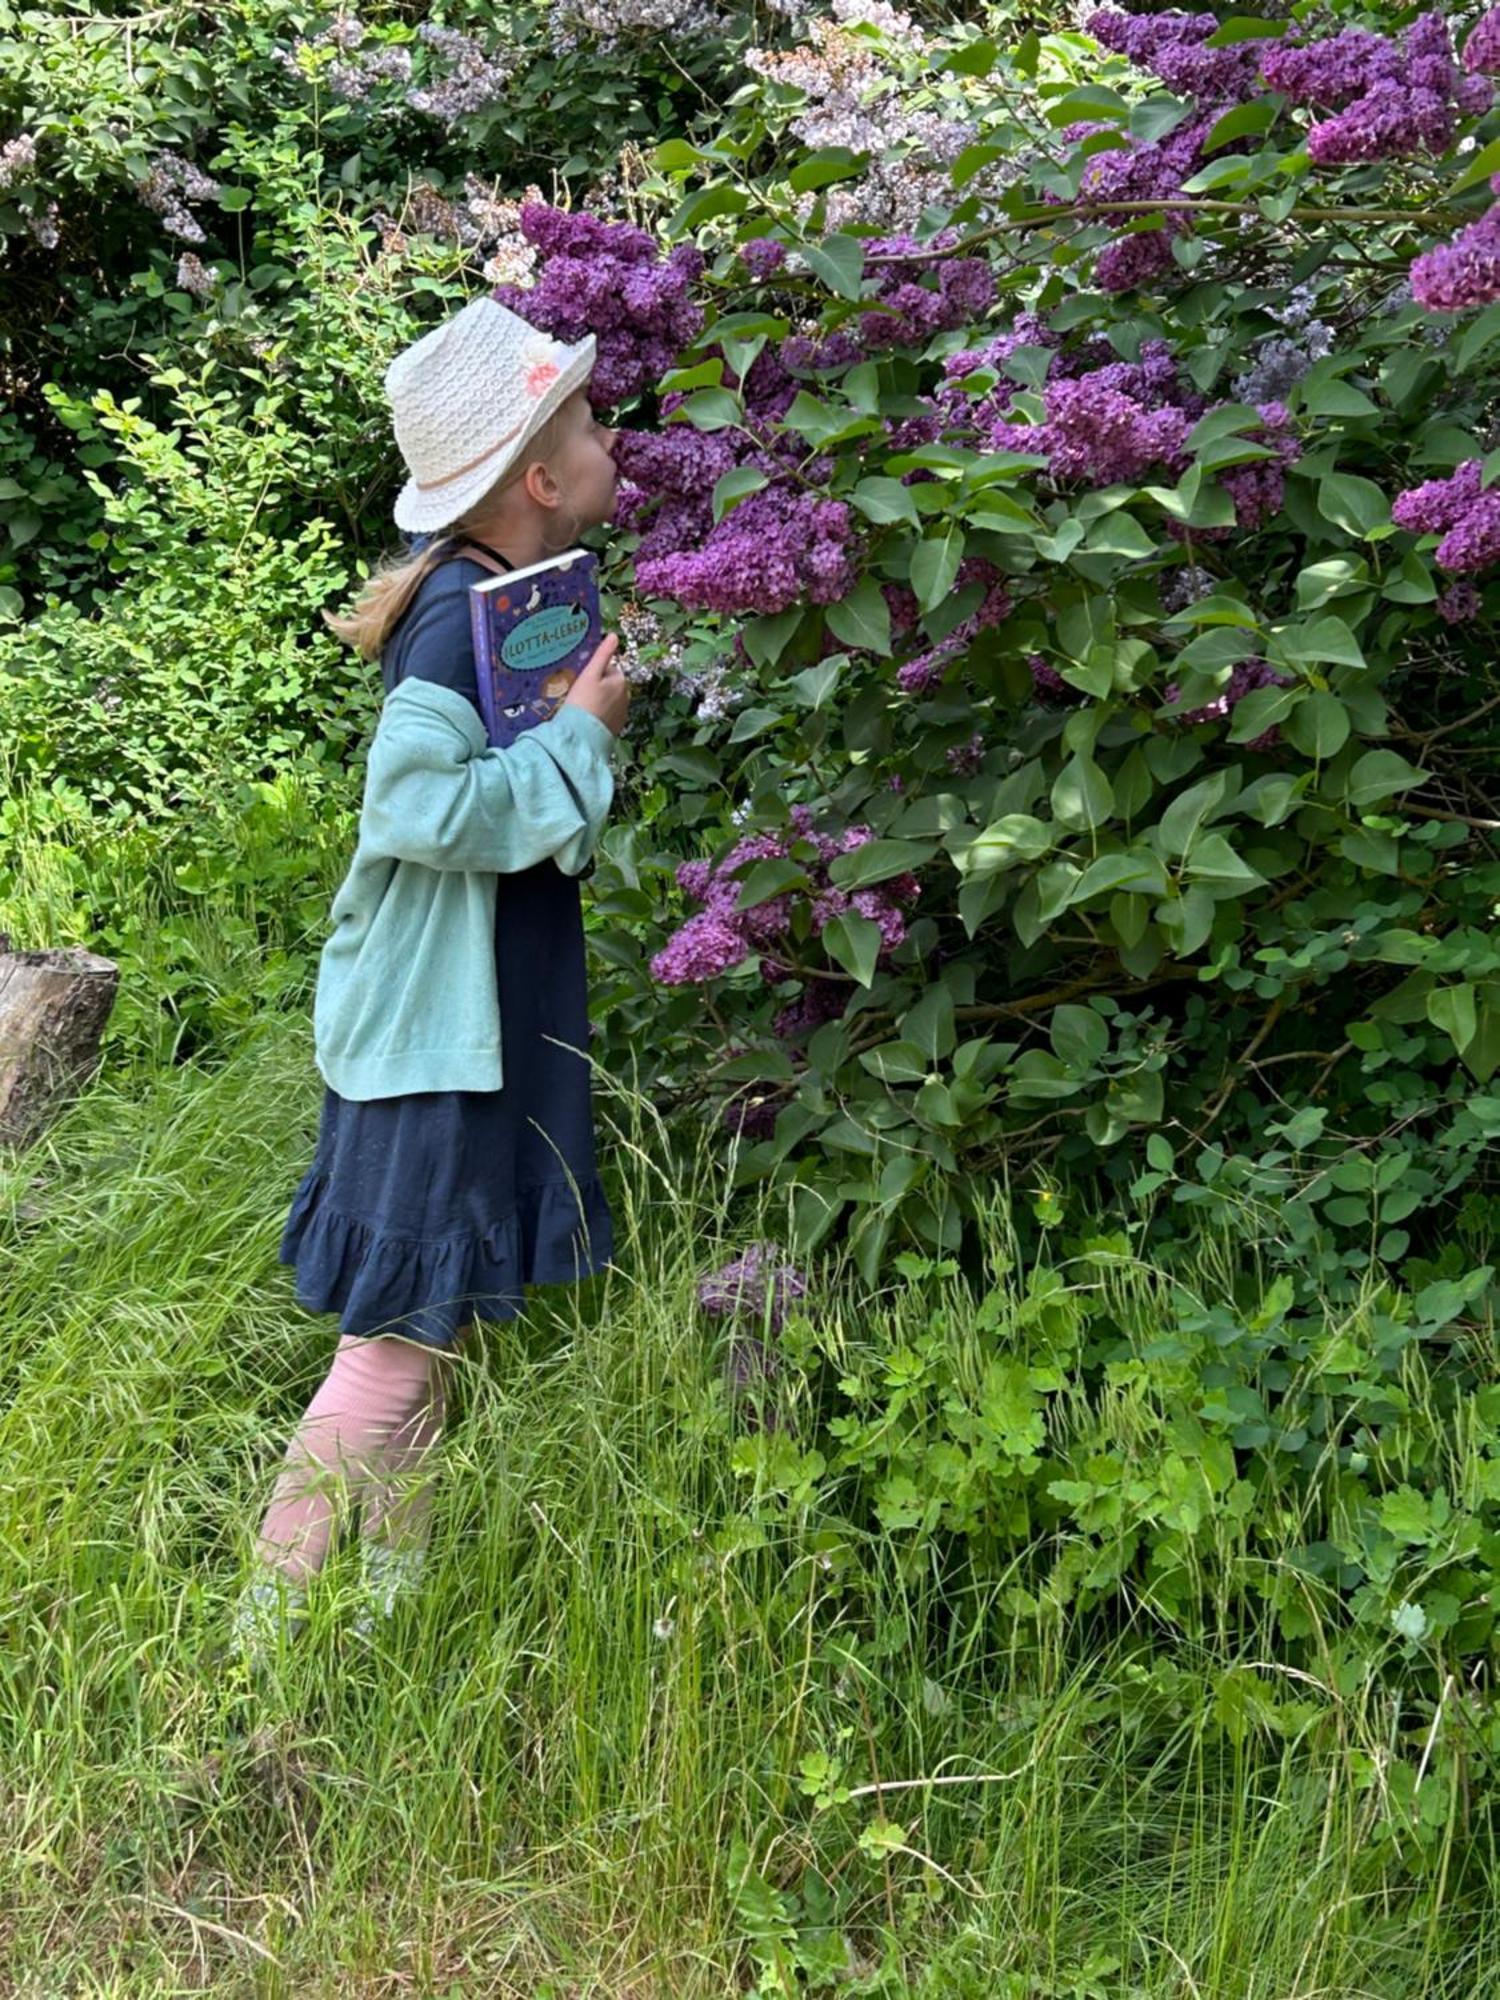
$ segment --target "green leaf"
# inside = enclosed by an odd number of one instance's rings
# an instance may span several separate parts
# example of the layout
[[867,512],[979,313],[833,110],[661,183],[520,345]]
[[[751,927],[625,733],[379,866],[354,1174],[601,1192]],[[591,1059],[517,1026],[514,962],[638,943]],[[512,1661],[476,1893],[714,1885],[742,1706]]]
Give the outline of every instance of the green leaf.
[[1092,1068],[1103,1056],[1109,1047],[1109,1032],[1105,1021],[1091,1007],[1063,1004],[1054,1008],[1048,1024],[1049,1037],[1056,1055],[1074,1069]]
[[859,1065],[881,1081],[890,1084],[922,1082],[930,1072],[931,1064],[920,1046],[903,1039],[896,1039],[862,1052],[856,1057]]
[[951,522],[937,534],[923,539],[914,549],[910,565],[910,581],[922,611],[930,611],[947,595],[955,579],[966,545],[965,531],[959,526]]
[[828,866],[829,879],[843,889],[852,890],[886,880],[929,863],[937,849],[935,842],[877,838],[833,859]]
[[253,190],[240,186],[221,187],[217,200],[221,209],[229,213],[241,212],[249,206],[253,199]]
[[1185,864],[1187,875],[1238,893],[1263,885],[1266,879],[1240,857],[1223,834],[1210,831],[1195,842]]
[[713,431],[744,422],[744,410],[739,398],[728,390],[720,387],[701,389],[689,395],[673,413],[670,421],[685,419],[701,431]]
[[1500,304],[1492,304],[1479,314],[1473,323],[1465,329],[1454,350],[1453,365],[1460,374],[1500,333]]
[[739,501],[760,490],[768,483],[768,475],[751,467],[733,467],[720,476],[715,485],[712,497],[712,514],[715,522],[720,521]]
[[1127,851],[1098,857],[1085,870],[1073,890],[1071,901],[1076,906],[1095,896],[1127,889],[1140,896],[1165,894],[1166,885],[1161,863],[1157,856],[1149,852]]
[[1350,555],[1336,555],[1301,569],[1296,580],[1295,599],[1298,610],[1316,609],[1333,597],[1351,592],[1369,581],[1368,565],[1363,558]]
[[654,165],[665,172],[684,171],[709,158],[700,148],[681,138],[674,138],[665,141],[653,149],[651,157]]
[[1377,414],[1377,407],[1367,395],[1340,379],[1341,373],[1356,364],[1345,356],[1331,356],[1315,363],[1293,392],[1309,414],[1325,416],[1360,416]]
[[982,38],[959,45],[950,51],[938,65],[939,70],[952,73],[980,77],[989,76],[999,58],[999,49],[993,40]]
[[869,519],[880,525],[900,520],[917,525],[919,519],[910,488],[894,478],[872,476],[860,480],[848,496],[851,502]]
[[955,1006],[952,990],[945,984],[939,983],[929,987],[906,1013],[899,1024],[902,1037],[916,1044],[935,1063],[952,1055],[956,1045]]
[[860,238],[837,234],[824,239],[820,245],[800,245],[802,256],[810,269],[838,296],[853,300],[860,298],[865,250]]
[[800,704],[816,710],[830,697],[838,682],[843,667],[843,656],[835,656],[814,664],[786,678],[784,686]]
[[844,645],[858,650],[871,651],[883,657],[890,656],[892,648],[889,606],[875,578],[867,574],[861,578],[847,597],[825,606],[825,615],[829,628]]
[[739,910],[747,910],[793,887],[808,889],[810,885],[805,869],[801,864],[784,857],[774,857],[756,861],[739,880],[739,891],[735,906]]
[[845,147],[829,147],[813,152],[800,161],[787,177],[789,186],[796,192],[807,192],[849,177],[859,171],[864,155]]
[[749,619],[739,629],[751,659],[757,666],[770,666],[776,663],[802,621],[803,613],[801,606],[794,606],[780,613],[763,615]]
[[1488,143],[1469,159],[1465,167],[1448,189],[1449,198],[1490,179],[1500,166],[1500,138]]
[[720,181],[698,190],[684,198],[669,220],[667,235],[674,240],[689,234],[704,223],[721,216],[742,214],[751,206],[751,197],[743,190]]
[[982,876],[1039,858],[1054,845],[1054,829],[1029,814],[1010,814],[1001,817],[984,828],[967,847],[955,851],[955,864],[964,876]]
[[1349,775],[1344,796],[1351,806],[1362,807],[1385,800],[1397,792],[1424,783],[1427,775],[1393,750],[1377,749],[1366,753],[1357,760]]
[[1284,735],[1304,754],[1324,760],[1334,755],[1348,738],[1351,726],[1348,710],[1338,696],[1327,690],[1312,690],[1288,715],[1282,725]]
[[1222,801],[1228,780],[1226,772],[1218,771],[1179,794],[1165,809],[1153,833],[1160,851],[1168,855],[1184,855],[1197,839],[1199,829]]
[[1323,517],[1338,527],[1367,539],[1391,525],[1390,503],[1385,493],[1372,481],[1353,474],[1334,472],[1325,475],[1318,488],[1318,508]]
[[1204,153],[1213,154],[1241,137],[1263,133],[1275,120],[1278,106],[1270,99],[1260,98],[1234,107],[1216,120],[1203,144]]
[[1426,997],[1426,1015],[1431,1023],[1450,1036],[1456,1051],[1461,1055],[1474,1039],[1478,1026],[1475,991],[1471,984],[1434,988]]
[[1325,615],[1306,624],[1283,627],[1274,634],[1273,647],[1286,662],[1311,665],[1342,664],[1364,669],[1366,662],[1355,634],[1344,620],[1332,615]]
[[1232,16],[1224,22],[1204,41],[1203,46],[1211,48],[1229,47],[1250,40],[1281,38],[1286,32],[1285,23],[1280,20],[1251,17]]
[[1060,824],[1072,830],[1091,830],[1107,820],[1114,808],[1114,794],[1108,778],[1087,753],[1079,751],[1064,766],[1052,788],[1051,799],[1054,816]]
[[835,962],[848,972],[865,988],[871,985],[877,957],[883,946],[882,932],[871,919],[852,913],[844,913],[834,918],[820,933],[821,942]]
[[1121,509],[1112,513],[1093,525],[1083,546],[1090,553],[1117,554],[1136,559],[1145,559],[1155,554],[1157,543],[1146,529],[1128,511]]

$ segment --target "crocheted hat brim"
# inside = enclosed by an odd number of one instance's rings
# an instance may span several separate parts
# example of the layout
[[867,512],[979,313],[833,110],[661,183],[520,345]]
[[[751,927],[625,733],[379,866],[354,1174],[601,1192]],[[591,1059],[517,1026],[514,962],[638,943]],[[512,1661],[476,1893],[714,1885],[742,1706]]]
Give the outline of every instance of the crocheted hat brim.
[[568,396],[588,381],[595,364],[596,339],[591,333],[571,351],[571,358],[541,396],[523,432],[501,444],[464,477],[423,492],[414,476],[408,479],[397,498],[393,512],[396,525],[407,532],[430,532],[450,525],[475,505],[513,464],[545,422]]

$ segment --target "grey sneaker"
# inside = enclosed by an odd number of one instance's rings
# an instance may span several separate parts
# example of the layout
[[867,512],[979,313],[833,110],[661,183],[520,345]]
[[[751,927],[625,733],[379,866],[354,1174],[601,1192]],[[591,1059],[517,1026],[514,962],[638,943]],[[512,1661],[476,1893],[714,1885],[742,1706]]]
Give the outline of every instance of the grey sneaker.
[[282,1642],[292,1643],[306,1624],[306,1587],[274,1571],[260,1570],[244,1585],[232,1615],[230,1633],[232,1648],[252,1667],[262,1667],[275,1658]]
[[414,1594],[426,1564],[426,1548],[394,1546],[381,1541],[368,1539],[361,1542],[363,1580],[361,1600],[352,1621],[352,1631],[362,1641],[372,1638],[378,1622],[382,1623],[392,1618],[400,1600]]

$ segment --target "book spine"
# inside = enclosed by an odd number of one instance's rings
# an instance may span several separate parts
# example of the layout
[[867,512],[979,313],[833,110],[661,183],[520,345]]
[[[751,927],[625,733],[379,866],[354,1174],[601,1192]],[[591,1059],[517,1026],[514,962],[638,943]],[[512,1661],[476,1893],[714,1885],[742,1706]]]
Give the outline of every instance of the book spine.
[[490,747],[497,747],[499,736],[495,711],[494,690],[494,658],[489,610],[486,601],[480,593],[471,588],[469,596],[471,626],[480,712]]

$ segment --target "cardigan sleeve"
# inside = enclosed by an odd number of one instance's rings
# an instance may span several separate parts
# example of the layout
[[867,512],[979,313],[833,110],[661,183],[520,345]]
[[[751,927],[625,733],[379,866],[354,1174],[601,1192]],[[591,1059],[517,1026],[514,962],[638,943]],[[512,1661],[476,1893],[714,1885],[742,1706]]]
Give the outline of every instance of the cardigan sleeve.
[[468,711],[468,728],[442,710],[440,696],[424,697],[419,683],[405,682],[386,700],[369,755],[359,837],[368,852],[444,870],[518,872],[553,857],[563,874],[579,875],[591,858],[613,799],[614,773],[608,756],[615,739],[607,724],[577,704],[567,704],[503,749],[485,745],[477,716]]

